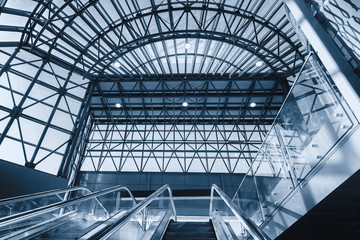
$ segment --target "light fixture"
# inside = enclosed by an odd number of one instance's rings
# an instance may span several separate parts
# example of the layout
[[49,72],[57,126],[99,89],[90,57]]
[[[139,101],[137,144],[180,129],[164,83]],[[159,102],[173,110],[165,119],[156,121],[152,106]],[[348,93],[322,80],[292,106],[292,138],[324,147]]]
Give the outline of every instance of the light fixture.
[[191,46],[191,43],[187,42],[185,44],[185,49],[187,49],[187,50],[191,48],[192,44]]
[[115,107],[116,106],[118,109],[119,107],[120,109],[121,105],[120,103],[116,103]]
[[115,66],[113,67],[119,68],[121,66],[119,62],[117,61],[116,62],[115,61],[113,65]]
[[251,102],[249,106],[253,108],[254,106],[255,108],[256,104],[255,102]]
[[188,105],[188,103],[187,102],[183,102],[182,105],[183,107],[187,107]]
[[254,64],[258,67],[260,67],[264,64],[263,63],[262,61],[258,61]]

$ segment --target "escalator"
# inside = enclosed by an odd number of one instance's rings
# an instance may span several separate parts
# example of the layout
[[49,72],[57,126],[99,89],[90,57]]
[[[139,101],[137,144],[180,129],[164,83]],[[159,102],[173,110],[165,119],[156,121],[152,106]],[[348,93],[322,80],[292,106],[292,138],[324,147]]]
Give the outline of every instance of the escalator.
[[[110,218],[124,213],[137,204],[128,188],[121,186],[117,186],[93,193],[88,189],[81,187],[51,191],[8,199],[0,201],[0,239],[75,239],[80,237]],[[126,200],[122,200],[122,196],[126,196]]]
[[213,226],[211,222],[177,222],[171,221],[163,238],[163,240],[182,239],[199,239],[217,240],[216,235]]
[[[104,239],[122,239],[127,240],[136,239],[148,240],[172,239],[269,239],[256,224],[241,213],[226,195],[214,184],[211,191],[209,215],[207,221],[186,221],[182,215],[182,219],[178,219],[171,190],[169,185],[165,185],[137,204],[129,189],[122,186],[116,186],[93,193],[86,189],[80,187],[69,189],[52,191],[0,201],[0,239]],[[236,233],[237,228],[243,230],[240,234]]]

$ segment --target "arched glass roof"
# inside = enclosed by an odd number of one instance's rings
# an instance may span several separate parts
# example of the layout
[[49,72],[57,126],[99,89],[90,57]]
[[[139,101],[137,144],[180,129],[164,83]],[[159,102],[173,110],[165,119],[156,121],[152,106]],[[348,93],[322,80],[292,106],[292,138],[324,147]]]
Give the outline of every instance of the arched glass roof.
[[[282,1],[246,0],[219,1],[131,0],[75,0],[71,1],[55,0],[30,1],[25,5],[23,1],[0,1],[0,65],[1,89],[4,93],[1,108],[0,124],[2,132],[0,142],[12,141],[24,151],[17,162],[36,168],[55,155],[57,160],[49,160],[57,163],[51,172],[55,174],[60,167],[59,175],[64,175],[73,162],[82,163],[79,158],[71,160],[73,152],[78,153],[79,149],[72,149],[72,145],[83,143],[85,149],[88,140],[105,129],[120,129],[140,134],[142,128],[155,130],[153,126],[162,124],[162,132],[177,129],[175,139],[188,139],[180,136],[180,124],[199,129],[206,124],[209,134],[217,129],[213,136],[219,143],[220,125],[250,133],[250,137],[237,137],[239,145],[222,157],[235,162],[232,166],[222,166],[221,171],[236,172],[236,166],[243,165],[239,161],[241,154],[235,156],[232,152],[241,151],[246,161],[251,161],[264,133],[276,115],[289,88],[289,80],[298,72],[304,60],[305,50],[288,20]],[[132,159],[135,166],[140,162],[158,158],[171,159],[178,147],[155,149],[160,152],[155,157],[153,143],[156,134],[151,138],[144,133],[136,141],[141,141],[149,157],[136,155]],[[62,140],[44,149],[44,139],[57,137],[57,133],[51,133],[51,128],[64,134]],[[211,172],[210,167],[202,163],[210,158],[210,154],[198,156],[200,169]],[[25,141],[25,130],[37,129],[40,137]],[[190,143],[181,158],[199,152]],[[215,161],[223,148],[218,146],[211,158]],[[0,146],[0,159],[13,161],[14,156],[2,156]],[[228,146],[227,136],[222,135],[223,145]],[[120,162],[110,169],[121,170]],[[133,167],[133,171],[144,171],[143,167]],[[20,122],[23,118],[30,122],[26,126]],[[206,146],[208,139],[204,134],[202,138]],[[101,162],[104,151],[95,161]],[[104,142],[108,141],[107,135],[100,138]],[[109,144],[107,157],[113,148]],[[23,89],[15,89],[19,82]],[[90,150],[84,155],[90,159]],[[70,120],[66,126],[62,119]],[[158,165],[159,172],[166,169]],[[170,141],[165,133],[163,140]],[[250,142],[256,134],[256,142]],[[245,152],[243,145],[250,149]],[[140,128],[131,127],[140,124]],[[122,151],[134,149],[129,147]],[[15,134],[11,129],[17,129]]]

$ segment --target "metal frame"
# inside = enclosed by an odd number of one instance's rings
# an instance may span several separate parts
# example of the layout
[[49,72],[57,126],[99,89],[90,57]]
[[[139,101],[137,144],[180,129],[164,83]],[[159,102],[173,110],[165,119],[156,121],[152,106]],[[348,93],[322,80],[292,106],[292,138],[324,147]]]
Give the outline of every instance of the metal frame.
[[[104,8],[99,1],[91,1],[85,5],[77,4],[69,1],[58,7],[52,2],[44,4],[40,2],[34,11],[38,17],[31,20],[26,27],[27,31],[23,38],[24,45],[31,44],[32,49],[44,44],[49,46],[49,52],[56,50],[56,42],[61,39],[70,49],[80,52],[78,56],[86,56],[90,61],[83,60],[83,65],[91,71],[96,65],[100,65],[103,73],[109,64],[103,65],[107,58],[111,58],[109,62],[113,62],[114,55],[105,50],[104,44],[106,44],[118,54],[125,54],[120,48],[128,49],[127,44],[136,48],[146,45],[146,39],[149,32],[150,22],[153,20],[157,26],[157,31],[161,34],[170,35],[170,39],[176,38],[176,30],[184,24],[188,26],[192,18],[199,30],[194,31],[195,35],[201,33],[201,29],[205,30],[206,38],[212,38],[213,34],[211,29],[217,29],[219,22],[226,22],[226,28],[220,32],[215,32],[215,36],[227,34],[232,44],[236,43],[236,34],[240,35],[251,29],[252,33],[250,39],[243,47],[267,63],[269,58],[261,55],[260,48],[280,61],[293,51],[295,59],[303,59],[302,55],[291,39],[295,33],[285,35],[281,30],[287,27],[289,23],[282,20],[270,22],[283,5],[278,3],[274,4],[271,15],[267,19],[263,19],[252,12],[237,7],[224,4],[219,5],[208,2],[203,5],[190,1],[185,5],[175,2],[169,2],[162,5],[156,5],[152,2],[150,8],[141,9],[136,1],[129,3],[135,9],[126,14],[125,8],[113,0],[110,7],[114,8],[122,19],[122,21],[116,22],[106,15]],[[73,24],[79,17],[85,22],[96,35],[95,37],[85,36],[86,32],[77,24]],[[91,38],[88,44],[81,47],[78,40],[73,41],[71,36],[66,33],[69,27],[79,36],[87,40]],[[109,25],[105,30],[99,30],[101,23],[96,21],[95,12],[101,21]],[[152,44],[152,49],[155,49],[153,42],[164,37],[151,36],[149,39]],[[120,38],[117,42],[107,36],[110,31]],[[129,36],[139,43],[131,43],[119,36]],[[191,30],[186,26],[186,34],[182,38],[191,38]],[[260,37],[264,28],[271,35],[267,38]],[[68,15],[65,10],[75,13],[65,20],[61,15]],[[50,11],[44,23],[42,16],[46,11]],[[293,73],[288,66],[292,64],[282,62],[283,66]],[[57,21],[65,21],[61,28],[57,25]],[[33,31],[39,23],[41,27],[41,31]],[[271,51],[263,48],[267,44],[272,47]],[[197,12],[201,12],[201,19],[196,19]],[[52,34],[54,38],[45,37],[45,33]],[[282,46],[284,42],[293,50],[288,51],[287,46]],[[172,17],[178,13],[180,17],[176,20]],[[234,31],[229,22],[238,27]],[[70,57],[70,53],[63,49],[63,53]],[[248,48],[248,44],[254,44],[255,48]],[[164,19],[163,15],[169,18],[169,23]],[[167,4],[172,5],[169,12]],[[255,3],[250,7],[254,8],[258,3]],[[277,43],[270,43],[275,38]],[[125,34],[120,31],[126,31],[130,34]],[[167,34],[163,29],[170,30]],[[301,67],[301,62],[298,63],[297,67]],[[234,19],[239,17],[239,23]],[[269,66],[275,65],[273,61]],[[154,53],[158,57],[160,53]],[[90,64],[92,60],[96,64]],[[112,69],[108,71],[116,72]]]
[[[251,141],[260,139],[274,118],[287,92],[287,78],[298,71],[304,59],[305,51],[286,17],[283,1],[276,1],[270,6],[265,6],[263,1],[253,1],[246,5],[240,2],[229,5],[225,2],[167,1],[158,5],[153,1],[148,2],[129,0],[121,4],[114,0],[104,1],[66,1],[57,6],[59,2],[40,1],[31,3],[26,10],[21,6],[12,9],[5,3],[0,11],[25,22],[20,26],[0,26],[0,31],[8,34],[10,40],[1,42],[0,54],[6,55],[7,60],[0,70],[1,82],[6,77],[8,84],[0,84],[0,89],[10,94],[11,106],[0,106],[0,144],[4,146],[13,145],[23,151],[16,156],[6,156],[5,160],[19,159],[16,163],[69,178],[71,186],[89,150],[88,143],[97,126],[108,124],[111,130],[115,124],[129,125],[144,124],[148,130],[155,124],[172,125],[174,129],[181,125],[201,127],[210,124],[236,126],[237,131],[250,125],[252,129],[238,148],[244,156],[258,146]],[[31,83],[26,90],[19,90],[13,87],[18,80]],[[41,107],[49,109],[49,116],[43,117],[33,116]],[[145,170],[147,154],[152,155],[152,150],[142,156],[139,171]],[[41,99],[33,94],[37,88],[42,88],[48,94]],[[35,138],[30,138],[28,132],[31,127],[42,133]],[[150,144],[154,145],[156,139],[147,138],[143,142],[143,150]],[[229,146],[220,139],[217,148],[223,150]],[[236,172],[233,164],[225,164],[227,172]],[[54,82],[46,82],[44,74],[52,75]],[[197,147],[188,145],[195,157],[198,152]],[[183,49],[184,42],[192,42],[191,49]],[[180,104],[186,100],[191,104],[185,110]],[[265,64],[260,67],[254,67],[259,59]],[[221,157],[221,161],[230,162],[231,157]],[[254,101],[259,105],[250,109],[249,104]],[[121,64],[119,69],[112,64],[117,60]],[[122,103],[122,109],[115,108],[116,102]],[[72,119],[64,126],[61,119]],[[102,154],[106,156],[110,148],[105,148]],[[19,103],[16,99],[18,95],[23,99]],[[252,161],[251,153],[245,160]],[[203,171],[212,172],[210,166]],[[205,156],[199,162],[208,161]],[[30,107],[25,104],[34,100]],[[75,88],[82,94],[72,92]],[[139,134],[134,129],[131,134]],[[37,70],[27,71],[29,67]],[[56,101],[49,101],[53,96]],[[167,167],[160,167],[161,172]],[[29,122],[25,127],[23,121]],[[243,135],[247,130],[237,134]]]
[[81,170],[88,171],[147,171],[164,172],[168,171],[173,172],[204,172],[208,173],[215,172],[238,173],[246,171],[251,164],[253,158],[257,152],[266,134],[268,125],[253,125],[245,126],[241,124],[237,125],[221,124],[165,124],[161,125],[153,124],[112,124],[95,122],[93,126],[84,157]]

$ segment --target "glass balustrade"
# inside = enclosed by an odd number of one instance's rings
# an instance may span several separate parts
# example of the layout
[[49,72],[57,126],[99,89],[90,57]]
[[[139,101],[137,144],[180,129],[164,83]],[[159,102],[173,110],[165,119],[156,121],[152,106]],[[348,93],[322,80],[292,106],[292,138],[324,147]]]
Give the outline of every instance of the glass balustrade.
[[264,222],[282,203],[290,194],[314,172],[313,170],[325,162],[327,158],[341,142],[353,129],[357,121],[334,83],[329,77],[314,53],[309,55],[279,112],[248,172],[241,184],[233,199],[234,203],[258,224]]
[[56,203],[61,202],[67,199],[71,199],[75,197],[79,197],[91,193],[91,191],[84,187],[74,187],[74,188],[54,190],[33,194],[22,196],[5,199],[0,201],[0,220],[5,217],[12,215],[17,214],[31,210],[41,207]]
[[154,233],[162,221],[168,222],[171,216],[173,216],[171,198],[168,191],[164,191],[157,197],[152,200],[143,210],[139,211],[126,223],[121,227],[115,233],[111,235],[108,239],[126,240],[149,239]]
[[19,239],[28,239],[34,236],[42,238],[57,238],[56,234],[64,234],[64,238],[76,239],[108,219],[120,213],[124,213],[135,205],[135,200],[129,194],[125,187],[117,186],[94,193],[89,194],[79,197],[70,199],[66,201],[60,201],[49,204],[42,204],[42,206],[31,209],[9,216],[2,218],[0,222],[0,238]]

